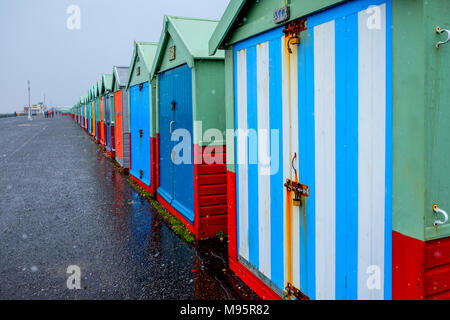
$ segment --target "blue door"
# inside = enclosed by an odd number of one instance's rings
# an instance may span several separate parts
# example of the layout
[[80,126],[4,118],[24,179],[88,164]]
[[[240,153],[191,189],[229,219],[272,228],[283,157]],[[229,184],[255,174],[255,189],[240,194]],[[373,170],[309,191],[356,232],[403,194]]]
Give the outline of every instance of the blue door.
[[131,146],[132,150],[131,159],[131,174],[150,187],[151,183],[150,142],[150,99],[149,82],[147,82],[142,84],[131,87],[130,92],[130,118]]
[[105,113],[106,133],[106,149],[109,151],[111,151],[111,133],[110,126],[111,128],[110,113],[110,99],[109,94],[105,96]]
[[172,203],[174,192],[174,166],[171,158],[171,154],[173,146],[173,142],[171,140],[171,135],[174,118],[174,112],[171,106],[171,94],[173,91],[172,85],[173,85],[167,72],[159,75],[159,103],[160,107],[159,114],[159,129],[160,133],[159,138],[159,158],[160,184],[157,192],[162,197],[170,204]]
[[140,129],[142,132],[140,142],[140,168],[142,176],[141,181],[150,187],[151,184],[151,176],[150,149],[150,101],[149,97],[150,93],[149,88],[149,82],[144,83],[140,92]]
[[95,107],[96,117],[95,121],[96,131],[96,139],[99,140],[100,132],[100,126],[99,128],[100,118],[99,101],[98,97],[95,101]]
[[139,89],[139,85],[135,85],[130,88],[130,125],[131,147],[131,165],[130,172],[134,177],[139,178],[140,176],[140,132],[139,134],[140,127],[139,106],[140,94]]
[[[192,76],[191,69],[186,65],[161,73],[160,78],[160,190],[157,191],[180,213],[192,223],[194,220],[194,188],[192,139],[193,135],[192,94]],[[182,139],[188,139],[189,150],[182,149],[178,155],[172,154],[174,146],[182,142]],[[175,138],[174,134],[181,133],[180,129],[189,134],[172,142]],[[174,161],[177,156],[189,160],[174,164]],[[187,159],[183,152],[189,152]]]

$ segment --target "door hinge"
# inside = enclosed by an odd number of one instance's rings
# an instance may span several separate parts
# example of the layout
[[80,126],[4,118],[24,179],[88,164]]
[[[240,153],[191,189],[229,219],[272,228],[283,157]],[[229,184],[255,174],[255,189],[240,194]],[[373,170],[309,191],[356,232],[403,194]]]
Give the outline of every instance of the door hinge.
[[310,298],[303,293],[302,294],[301,290],[295,287],[290,283],[288,283],[285,290],[286,290],[286,295],[288,299],[291,299],[293,297],[298,300],[310,300]]

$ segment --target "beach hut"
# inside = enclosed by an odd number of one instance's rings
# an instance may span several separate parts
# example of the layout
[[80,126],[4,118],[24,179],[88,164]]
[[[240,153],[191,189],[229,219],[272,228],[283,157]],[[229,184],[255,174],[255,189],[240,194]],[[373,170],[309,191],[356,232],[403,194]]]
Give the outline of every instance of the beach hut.
[[150,84],[150,71],[157,48],[157,43],[139,42],[135,42],[133,55],[131,60],[127,82],[127,88],[129,96],[130,134],[131,153],[130,176],[135,181],[144,189],[154,194],[154,160],[154,152],[152,152],[152,146],[154,150],[154,139],[151,134],[151,114],[152,102],[155,98],[155,87]]
[[103,101],[104,113],[105,141],[105,147],[108,154],[113,158],[115,158],[115,147],[113,142],[114,136],[114,117],[113,119],[114,111],[114,101],[112,91],[112,82],[113,74],[104,74],[102,77],[102,87]]
[[93,88],[94,92],[94,99],[93,103],[94,113],[95,135],[97,143],[100,143],[101,130],[100,129],[101,125],[100,120],[100,104],[98,87],[98,83],[96,83]]
[[130,169],[130,134],[129,117],[128,96],[128,92],[126,89],[129,72],[129,67],[120,67],[114,66],[113,71],[113,81],[112,79],[113,86],[112,91],[114,94],[115,120],[115,144],[116,156],[115,158],[122,168],[126,169]]
[[450,44],[436,44],[446,39],[449,23],[450,5],[448,1],[355,0],[351,1],[317,0],[291,1],[283,6],[277,0],[259,1],[231,0],[209,43],[210,55],[218,49],[226,49],[226,110],[227,128],[237,133],[236,139],[227,139],[229,224],[229,260],[231,269],[263,298],[331,299],[400,299],[449,298],[450,226],[443,223],[450,205],[450,170],[446,155],[449,141],[445,126],[450,119],[449,96]]
[[91,107],[91,103],[90,90],[89,90],[86,96],[86,113],[87,115],[86,130],[90,135],[91,133],[91,126],[92,120]]
[[99,118],[100,126],[99,124],[100,130],[100,143],[105,149],[107,140],[106,134],[106,130],[105,101],[105,93],[103,89],[103,76],[102,74],[101,80],[99,80],[97,84],[98,92],[99,98],[98,96],[99,108]]
[[226,169],[224,158],[226,151],[224,139],[225,131],[224,51],[219,51],[210,57],[208,53],[208,41],[218,22],[210,20],[165,16],[162,33],[152,71],[152,78],[156,80],[157,89],[156,130],[158,144],[157,151],[157,198],[167,209],[184,223],[199,240],[215,236],[219,231],[227,233],[226,204],[226,194],[227,190]]
[[93,136],[95,135],[94,130],[93,121],[94,123],[93,97],[93,93],[92,86],[89,90],[88,95],[89,97],[87,106],[89,111],[89,117],[88,130],[90,135]]
[[86,110],[87,97],[83,95],[81,98],[81,102],[82,120],[82,127],[85,131],[87,128],[87,108]]

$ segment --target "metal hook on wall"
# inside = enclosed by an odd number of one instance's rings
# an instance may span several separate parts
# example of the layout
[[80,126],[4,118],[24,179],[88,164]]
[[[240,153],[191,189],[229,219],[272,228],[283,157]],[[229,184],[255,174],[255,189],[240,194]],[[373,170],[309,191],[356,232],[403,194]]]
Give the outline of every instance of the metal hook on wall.
[[441,29],[439,26],[436,28],[436,32],[439,34],[446,32],[447,34],[447,39],[445,41],[441,41],[437,43],[436,48],[439,49],[441,45],[445,44],[449,42],[450,42],[450,30],[445,29]]
[[439,220],[435,220],[434,224],[437,228],[438,225],[442,225],[446,223],[447,223],[448,219],[448,215],[445,211],[441,209],[435,204],[434,204],[432,208],[435,213],[440,213],[444,216],[444,220],[443,221]]

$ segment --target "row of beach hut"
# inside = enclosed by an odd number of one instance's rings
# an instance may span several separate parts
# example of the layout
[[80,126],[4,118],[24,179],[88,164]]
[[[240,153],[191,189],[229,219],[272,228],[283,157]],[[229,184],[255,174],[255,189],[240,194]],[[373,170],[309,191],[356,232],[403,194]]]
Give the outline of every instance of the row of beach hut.
[[450,227],[446,211],[450,206],[450,136],[447,128],[450,121],[450,44],[445,43],[450,34],[450,2],[443,0],[426,1],[380,0],[259,0],[232,0],[220,21],[165,16],[159,43],[135,42],[130,67],[114,67],[111,74],[104,74],[72,108],[73,117],[130,175],[140,186],[150,192],[200,240],[211,238],[221,231],[228,234],[229,267],[263,299],[450,299]]

